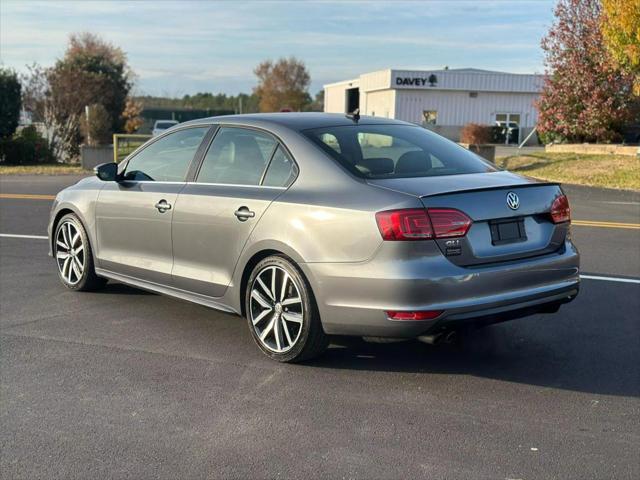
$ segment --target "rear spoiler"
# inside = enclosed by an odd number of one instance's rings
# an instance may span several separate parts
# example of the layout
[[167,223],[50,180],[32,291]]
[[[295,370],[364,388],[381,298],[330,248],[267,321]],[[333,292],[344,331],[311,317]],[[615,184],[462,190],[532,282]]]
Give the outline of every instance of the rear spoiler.
[[481,187],[468,189],[434,193],[434,194],[421,195],[420,198],[424,198],[441,196],[446,195],[467,193],[474,192],[488,191],[495,190],[505,190],[536,187],[547,186],[554,186],[561,187],[561,184],[558,182],[549,182],[541,181],[534,183],[526,183],[520,184],[499,186]]

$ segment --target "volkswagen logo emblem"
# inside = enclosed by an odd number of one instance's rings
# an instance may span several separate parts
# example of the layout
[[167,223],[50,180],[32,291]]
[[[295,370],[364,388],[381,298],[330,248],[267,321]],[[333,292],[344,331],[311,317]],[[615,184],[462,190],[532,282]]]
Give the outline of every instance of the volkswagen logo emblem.
[[506,202],[509,208],[513,210],[517,210],[519,207],[520,203],[518,195],[514,192],[509,192],[506,198]]

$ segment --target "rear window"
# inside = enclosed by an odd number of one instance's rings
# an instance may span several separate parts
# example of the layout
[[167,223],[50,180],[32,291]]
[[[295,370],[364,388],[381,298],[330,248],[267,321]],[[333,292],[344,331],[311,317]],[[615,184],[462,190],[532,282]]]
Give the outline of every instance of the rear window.
[[355,125],[349,126],[318,128],[302,132],[327,153],[355,175],[366,178],[392,178],[423,177],[491,172],[497,169],[473,153],[446,139],[421,127],[406,125]]

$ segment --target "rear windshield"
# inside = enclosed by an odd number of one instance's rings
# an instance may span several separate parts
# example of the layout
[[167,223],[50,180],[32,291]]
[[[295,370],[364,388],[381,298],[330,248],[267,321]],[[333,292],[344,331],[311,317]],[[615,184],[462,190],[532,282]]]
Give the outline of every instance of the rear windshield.
[[491,172],[497,169],[473,153],[442,137],[421,127],[406,125],[355,125],[349,126],[318,128],[302,132],[327,153],[355,175],[366,178],[392,178],[423,177]]

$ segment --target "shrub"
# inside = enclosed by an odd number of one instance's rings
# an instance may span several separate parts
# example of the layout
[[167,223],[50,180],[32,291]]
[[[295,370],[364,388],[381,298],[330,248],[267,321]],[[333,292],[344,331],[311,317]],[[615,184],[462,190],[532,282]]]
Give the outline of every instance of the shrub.
[[547,145],[553,143],[566,143],[566,139],[567,138],[556,132],[549,131],[539,132],[538,136],[539,142],[544,145]]
[[143,108],[142,102],[137,101],[130,97],[128,97],[126,101],[125,107],[122,113],[122,117],[125,121],[124,130],[127,134],[133,134],[143,125],[144,121],[141,115]]
[[460,139],[461,143],[474,144],[484,144],[491,143],[492,137],[492,130],[491,126],[472,123],[469,123],[462,128]]
[[87,144],[93,146],[110,144],[112,140],[112,125],[113,121],[107,109],[102,104],[94,104],[89,107],[89,120],[83,115],[81,122],[81,131]]
[[11,138],[6,138],[0,139],[0,162],[8,164],[21,165],[43,163],[50,163],[56,161],[47,140],[41,136],[34,126],[29,126],[24,128],[18,133]]

